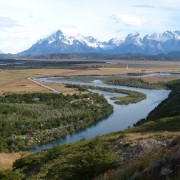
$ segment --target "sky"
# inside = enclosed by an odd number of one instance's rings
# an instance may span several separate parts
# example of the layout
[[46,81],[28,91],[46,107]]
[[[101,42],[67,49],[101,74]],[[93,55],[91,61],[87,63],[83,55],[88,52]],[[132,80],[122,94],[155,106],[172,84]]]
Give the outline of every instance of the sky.
[[17,53],[27,49],[38,40],[44,38],[53,33],[59,30],[68,35],[73,35],[78,33],[87,36],[92,36],[105,41],[115,37],[125,37],[127,34],[139,32],[141,36],[154,33],[154,32],[161,33],[167,30],[175,31],[176,30],[180,30],[180,0],[102,0],[0,0],[0,51],[7,53]]

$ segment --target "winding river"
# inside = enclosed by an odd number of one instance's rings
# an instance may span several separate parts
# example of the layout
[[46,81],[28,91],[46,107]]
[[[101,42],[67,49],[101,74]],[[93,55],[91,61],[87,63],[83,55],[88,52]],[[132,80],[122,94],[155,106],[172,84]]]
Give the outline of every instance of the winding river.
[[126,129],[127,128],[135,123],[140,119],[145,118],[149,113],[151,111],[163,100],[169,96],[170,90],[154,90],[130,87],[115,85],[111,85],[105,84],[100,80],[96,80],[92,82],[88,83],[63,80],[63,78],[37,78],[38,81],[43,82],[65,83],[67,84],[90,85],[103,87],[112,88],[132,90],[145,93],[147,96],[147,98],[139,103],[126,105],[116,105],[113,100],[109,99],[112,97],[117,96],[124,96],[123,94],[117,93],[112,93],[104,91],[96,90],[91,90],[91,91],[104,95],[108,102],[113,106],[114,110],[112,114],[106,118],[99,121],[82,130],[76,132],[68,135],[66,137],[51,141],[51,142],[41,145],[37,146],[30,150],[33,152],[38,152],[44,149],[50,148],[57,145],[69,143],[79,141],[83,139],[89,139],[106,134],[112,132]]

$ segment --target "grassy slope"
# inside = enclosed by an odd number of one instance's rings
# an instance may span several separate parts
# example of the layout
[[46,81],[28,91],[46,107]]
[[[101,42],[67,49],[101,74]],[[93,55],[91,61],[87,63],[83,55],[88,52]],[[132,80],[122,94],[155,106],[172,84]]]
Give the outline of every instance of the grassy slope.
[[[127,130],[123,132],[117,132],[91,140],[56,147],[46,151],[26,156],[16,161],[14,165],[14,171],[9,171],[0,173],[0,178],[15,177],[22,179],[22,175],[30,178],[28,179],[48,179],[53,177],[53,179],[91,179],[95,177],[98,179],[129,179],[133,177],[135,179],[160,179],[165,178],[176,179],[180,178],[179,170],[180,162],[180,151],[179,147],[180,143],[180,138],[175,136],[180,135],[180,121],[179,110],[180,104],[180,93],[179,95],[180,80],[169,83],[168,85],[172,90],[172,92],[167,100],[163,101],[148,117],[146,121],[141,122],[139,126]],[[167,133],[164,131],[174,131]]]
[[169,98],[165,100],[156,108],[148,115],[147,120],[154,120],[165,117],[171,117],[175,116],[180,115],[180,80],[174,80],[176,81],[169,82],[167,85],[172,91],[169,96]]
[[180,80],[176,80],[168,83],[167,85],[172,91],[169,96],[167,100],[166,98],[163,102],[162,101],[158,107],[157,107],[152,111],[151,111],[146,119],[143,119],[136,123],[136,125],[142,125],[131,129],[130,131],[132,132],[133,131],[161,131],[165,130],[174,131],[180,131]]
[[[180,164],[179,157],[180,151],[177,149],[180,139],[174,138],[175,134],[162,135],[158,134],[154,138],[154,134],[139,135],[133,134],[124,134],[121,132],[117,132],[91,140],[66,145],[62,145],[43,152],[30,155],[17,160],[14,164],[14,172],[21,171],[24,176],[30,179],[79,179],[86,180],[94,178],[100,175],[114,180],[117,175],[117,179],[121,179],[124,175],[124,179],[128,179],[134,175],[138,169],[140,177],[143,173],[146,180],[146,173],[151,177],[148,172],[147,166],[151,171],[159,159],[162,160],[162,164],[159,169],[166,167],[178,174],[179,169],[174,167]],[[177,159],[171,169],[166,165],[170,162],[173,162],[174,158]],[[172,156],[177,152],[177,157]],[[166,151],[166,147],[168,147],[168,151]],[[153,171],[151,176],[154,176]],[[159,173],[158,176],[162,177]]]
[[[171,83],[172,92],[167,100],[161,103],[159,107],[154,110],[153,117],[158,117],[156,118],[150,119],[145,123],[137,127],[128,130],[124,132],[118,132],[97,138],[97,139],[59,146],[43,152],[24,157],[16,161],[13,168],[16,169],[11,175],[17,176],[20,169],[24,176],[28,176],[32,179],[46,179],[50,178],[57,179],[90,179],[97,177],[96,179],[129,179],[133,177],[135,179],[166,179],[164,178],[176,179],[180,179],[180,150],[179,148],[180,138],[175,136],[179,135],[179,101],[178,96],[179,90],[178,90],[180,81]],[[170,111],[168,114],[168,102],[171,102],[171,108],[177,112],[173,115]],[[166,118],[162,113],[161,117],[157,116],[166,106],[167,111]],[[173,133],[166,135],[165,131],[173,131]],[[155,133],[160,130],[165,133]],[[144,134],[140,134],[136,132],[144,132]],[[135,132],[131,137],[130,133]],[[146,131],[150,131],[149,135]],[[98,174],[103,174],[99,176]]]

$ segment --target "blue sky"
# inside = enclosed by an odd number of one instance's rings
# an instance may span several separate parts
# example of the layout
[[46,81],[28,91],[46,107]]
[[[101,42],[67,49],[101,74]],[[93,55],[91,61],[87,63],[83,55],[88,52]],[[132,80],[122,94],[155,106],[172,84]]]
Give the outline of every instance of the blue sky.
[[130,33],[134,33],[139,32],[142,36],[146,34],[150,34],[155,32],[160,33],[167,30],[180,30],[180,0],[150,0],[148,1],[142,0],[78,0],[0,0],[0,50],[6,53],[16,53],[25,50],[38,40],[45,37],[59,29],[61,30],[66,34],[73,35],[77,33],[85,35],[91,35],[101,40],[108,40],[114,37],[123,37]]

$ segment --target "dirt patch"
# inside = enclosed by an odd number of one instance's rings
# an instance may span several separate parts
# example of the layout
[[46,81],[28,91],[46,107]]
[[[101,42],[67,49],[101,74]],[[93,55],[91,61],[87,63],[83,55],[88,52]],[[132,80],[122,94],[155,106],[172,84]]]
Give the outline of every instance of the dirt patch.
[[3,169],[10,168],[15,161],[21,157],[21,154],[19,153],[0,153],[0,170]]
[[[126,136],[129,140],[135,140],[141,138],[148,138],[153,136],[162,135],[162,133],[158,133],[157,131],[157,133],[153,132],[151,133],[127,133]],[[180,132],[174,132],[164,131],[163,134],[163,136],[171,135],[172,136],[179,136],[180,134]]]

